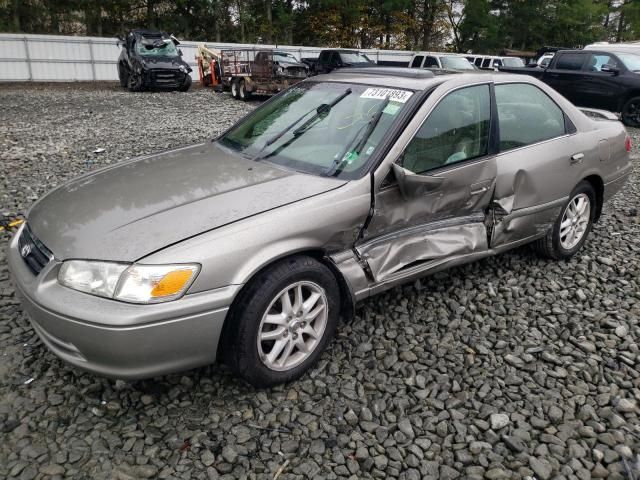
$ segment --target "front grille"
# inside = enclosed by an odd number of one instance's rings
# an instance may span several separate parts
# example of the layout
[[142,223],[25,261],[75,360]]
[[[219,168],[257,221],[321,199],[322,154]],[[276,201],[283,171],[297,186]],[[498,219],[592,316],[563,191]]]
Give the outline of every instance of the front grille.
[[53,258],[52,252],[39,240],[32,233],[28,225],[25,225],[18,240],[18,251],[29,268],[35,275],[39,274],[42,270]]
[[307,74],[307,69],[303,67],[288,67],[285,71],[285,76],[295,78],[306,78]]
[[151,71],[151,76],[152,82],[155,86],[162,87],[175,87],[179,86],[183,80],[183,75],[180,71],[174,70],[156,69]]

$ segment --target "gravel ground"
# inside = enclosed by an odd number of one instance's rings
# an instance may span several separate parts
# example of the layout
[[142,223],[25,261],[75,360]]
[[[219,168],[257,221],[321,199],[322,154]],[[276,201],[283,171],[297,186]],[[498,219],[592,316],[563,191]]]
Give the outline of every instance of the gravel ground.
[[[341,325],[338,336],[314,370],[296,383],[258,392],[233,377],[223,366],[212,366],[177,375],[132,383],[108,380],[70,368],[48,352],[38,340],[14,296],[5,260],[6,233],[0,233],[0,478],[210,478],[400,478],[404,479],[505,478],[640,478],[640,350],[640,216],[640,189],[636,175],[608,207],[582,252],[568,263],[540,260],[527,248],[460,268],[388,292],[360,304],[354,321]],[[112,85],[88,86],[78,85],[10,86],[0,86],[0,213],[8,218],[22,213],[38,196],[68,178],[118,160],[204,139],[221,130],[258,103],[243,103],[197,88],[188,93],[129,94]],[[633,131],[635,149],[640,143],[640,131]]]

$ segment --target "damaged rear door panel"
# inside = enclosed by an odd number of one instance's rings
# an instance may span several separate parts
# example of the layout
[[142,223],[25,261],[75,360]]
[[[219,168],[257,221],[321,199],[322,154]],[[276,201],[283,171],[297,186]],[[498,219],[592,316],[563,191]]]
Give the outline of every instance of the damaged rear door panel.
[[403,279],[418,272],[422,274],[457,257],[486,253],[489,247],[486,213],[493,194],[497,175],[496,157],[491,152],[491,114],[490,85],[484,84],[455,90],[443,96],[413,136],[408,140],[398,161],[387,170],[388,175],[374,196],[374,212],[361,241],[356,244],[356,250],[368,270],[372,283],[379,285]]

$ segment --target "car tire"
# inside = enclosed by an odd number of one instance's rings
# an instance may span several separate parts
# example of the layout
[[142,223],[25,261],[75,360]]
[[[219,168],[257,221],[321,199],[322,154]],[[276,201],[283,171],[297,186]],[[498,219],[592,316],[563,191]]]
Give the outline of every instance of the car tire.
[[238,87],[238,99],[245,101],[246,101],[250,98],[251,94],[251,92],[247,91],[246,86],[245,80],[241,79],[239,82]]
[[597,207],[596,193],[592,185],[586,181],[581,181],[571,193],[568,200],[563,207],[551,230],[542,238],[536,241],[534,245],[539,253],[549,258],[560,260],[568,259],[575,255],[583,246],[591,230],[595,218]]
[[192,84],[192,80],[190,75],[186,74],[185,78],[182,85],[177,89],[181,92],[187,92],[190,88]]
[[142,92],[144,89],[144,81],[142,75],[135,73],[130,73],[127,80],[127,87],[129,91],[134,92]]
[[234,99],[238,99],[238,80],[233,80],[231,84],[231,94]]
[[622,121],[625,126],[633,127],[635,128],[640,127],[640,96],[632,98],[626,102],[622,110],[621,117]]
[[305,373],[318,359],[333,336],[340,317],[340,291],[333,273],[323,264],[311,257],[298,255],[280,261],[259,274],[248,284],[234,303],[226,323],[222,341],[223,360],[238,375],[254,386],[260,388],[293,381]]

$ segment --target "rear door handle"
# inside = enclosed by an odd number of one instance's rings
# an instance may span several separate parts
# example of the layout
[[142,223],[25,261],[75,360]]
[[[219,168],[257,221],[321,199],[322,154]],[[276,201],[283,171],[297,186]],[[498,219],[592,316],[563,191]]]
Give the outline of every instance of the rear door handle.
[[577,153],[571,156],[570,164],[572,165],[576,164],[580,164],[582,163],[584,158],[584,154],[582,153]]
[[488,187],[485,186],[476,190],[471,191],[470,194],[471,196],[478,195],[484,193],[488,191]]

